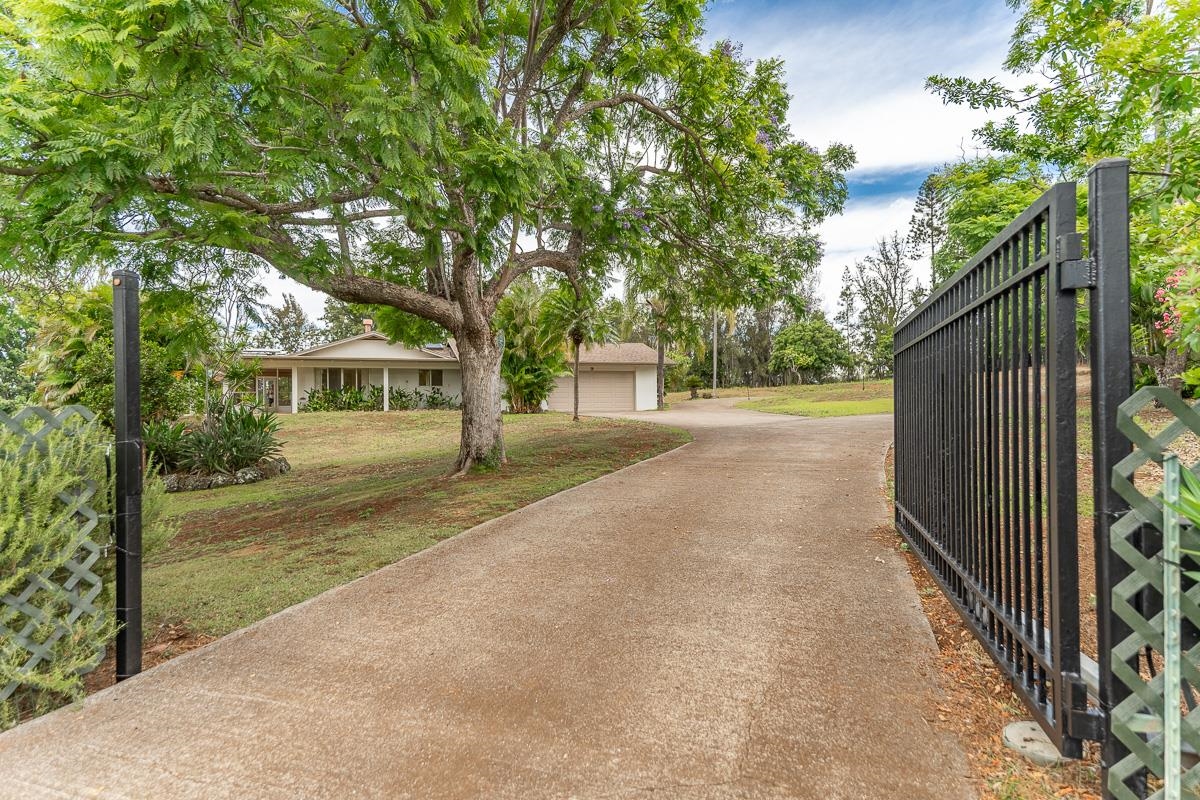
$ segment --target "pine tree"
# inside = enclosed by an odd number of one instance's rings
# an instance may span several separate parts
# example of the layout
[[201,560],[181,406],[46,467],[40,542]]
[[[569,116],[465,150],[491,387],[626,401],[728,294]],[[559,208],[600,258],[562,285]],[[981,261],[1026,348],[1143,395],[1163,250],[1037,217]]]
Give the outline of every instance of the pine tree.
[[938,174],[931,174],[922,183],[919,189],[910,223],[909,241],[915,253],[928,252],[932,264],[936,253],[945,240],[947,232],[947,222],[946,217],[948,202],[947,194]]
[[312,322],[293,295],[285,292],[282,303],[279,307],[269,306],[264,316],[264,326],[257,335],[253,343],[258,347],[278,349],[286,353],[292,353],[307,349],[317,344],[321,337],[319,328]]

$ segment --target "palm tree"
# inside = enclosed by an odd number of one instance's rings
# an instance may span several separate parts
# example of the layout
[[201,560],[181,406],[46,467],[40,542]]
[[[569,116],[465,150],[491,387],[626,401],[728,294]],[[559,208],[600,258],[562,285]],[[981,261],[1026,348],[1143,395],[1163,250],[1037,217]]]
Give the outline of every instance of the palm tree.
[[563,330],[566,338],[572,347],[573,373],[573,421],[579,421],[579,363],[581,346],[612,341],[614,332],[601,306],[601,292],[594,287],[573,287],[565,284],[550,296],[548,307],[551,318],[556,326]]
[[500,367],[505,386],[505,396],[512,411],[518,413],[538,413],[542,403],[554,388],[557,377],[565,373],[566,364],[561,345],[564,327],[552,316],[546,287],[528,276],[516,281],[497,309],[497,325],[504,336],[504,348]]

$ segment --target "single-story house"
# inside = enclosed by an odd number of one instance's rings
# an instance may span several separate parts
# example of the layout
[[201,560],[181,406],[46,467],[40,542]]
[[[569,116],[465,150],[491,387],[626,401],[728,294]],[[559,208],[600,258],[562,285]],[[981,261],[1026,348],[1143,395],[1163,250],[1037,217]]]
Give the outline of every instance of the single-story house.
[[453,342],[427,345],[416,348],[390,343],[387,336],[369,329],[356,336],[294,353],[278,353],[250,350],[243,353],[247,359],[257,359],[260,365],[255,387],[257,402],[263,407],[279,413],[293,413],[303,406],[312,389],[328,389],[382,387],[385,411],[389,409],[390,387],[427,391],[436,388],[448,397],[455,398],[461,394],[461,371]]
[[[435,388],[450,399],[460,397],[462,384],[457,350],[453,341],[414,348],[388,341],[387,337],[373,330],[369,321],[364,320],[366,331],[356,336],[294,353],[248,350],[243,355],[260,363],[255,386],[256,400],[261,406],[278,413],[294,413],[304,405],[311,389],[383,387],[384,409],[389,410],[390,388],[397,387],[410,391],[430,391]],[[640,342],[587,347],[580,356],[580,412],[647,410],[656,408],[656,351]],[[572,381],[570,375],[559,378],[547,404],[551,410],[572,411]]]

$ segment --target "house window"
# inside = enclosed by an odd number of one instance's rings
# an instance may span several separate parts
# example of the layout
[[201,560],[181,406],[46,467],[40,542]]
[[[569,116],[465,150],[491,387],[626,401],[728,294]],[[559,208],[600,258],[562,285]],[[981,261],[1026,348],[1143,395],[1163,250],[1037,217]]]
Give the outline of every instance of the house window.
[[342,388],[342,370],[339,368],[329,368],[325,369],[321,369],[321,388],[327,390],[336,390]]
[[443,370],[433,370],[423,369],[418,371],[418,386],[423,387],[443,387]]
[[336,390],[344,388],[351,388],[360,389],[366,387],[369,383],[369,374],[367,369],[321,368],[321,389]]

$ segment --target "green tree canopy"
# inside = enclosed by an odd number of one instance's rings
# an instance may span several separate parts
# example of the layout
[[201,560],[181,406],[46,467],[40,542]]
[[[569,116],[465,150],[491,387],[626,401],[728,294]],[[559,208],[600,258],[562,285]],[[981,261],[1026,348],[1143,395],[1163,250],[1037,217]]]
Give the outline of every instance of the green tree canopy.
[[844,337],[821,315],[812,315],[783,328],[774,339],[769,363],[771,371],[782,372],[791,372],[797,375],[802,383],[820,382],[838,368],[847,369],[853,365],[854,358]]
[[327,342],[336,341],[353,337],[365,332],[363,319],[375,319],[375,310],[370,306],[345,303],[332,297],[326,297],[321,318],[322,326],[321,338]]
[[[1160,382],[1177,385],[1189,340],[1188,331],[1200,321],[1181,318],[1174,324],[1161,324],[1191,306],[1178,289],[1196,284],[1174,274],[1181,268],[1188,276],[1200,269],[1200,82],[1200,0],[1101,0],[1067,3],[1044,0],[1010,0],[1019,13],[1005,66],[1012,79],[933,76],[927,84],[946,101],[992,111],[992,118],[975,132],[981,143],[999,156],[997,163],[1020,165],[1030,183],[1008,171],[990,200],[1008,196],[1002,184],[1030,190],[1050,179],[1078,179],[1099,159],[1112,156],[1129,157],[1132,167],[1131,207],[1134,339],[1138,360],[1153,367]],[[976,186],[966,194],[977,209],[989,205],[988,189]],[[981,215],[974,222],[982,233],[990,222]],[[1049,173],[1038,181],[1034,173]]]
[[567,372],[567,360],[564,346],[568,322],[553,311],[550,304],[552,289],[526,276],[517,281],[499,305],[496,319],[503,338],[503,351],[500,368],[505,384],[504,397],[512,411],[519,413],[537,413],[556,385],[557,378]]
[[33,325],[18,309],[14,304],[6,300],[0,300],[0,411],[11,413],[27,403],[32,398],[35,386],[33,379],[22,367],[29,356],[27,350],[33,334]]
[[700,48],[700,0],[662,4],[565,0],[524,4],[365,0],[272,0],[232,6],[222,0],[164,0],[149,5],[103,0],[83,5],[33,0],[0,10],[2,114],[0,121],[0,252],[4,268],[36,271],[120,258],[166,270],[180,247],[253,255],[283,274],[344,301],[384,306],[438,325],[456,337],[464,372],[461,469],[501,451],[495,309],[516,279],[535,270],[554,270],[572,279],[600,276],[646,250],[684,254],[703,267],[693,278],[700,291],[724,303],[787,283],[795,262],[772,257],[780,250],[812,249],[811,225],[841,208],[852,152],[836,144],[823,153],[793,138],[784,121],[789,101],[779,60],[750,61],[730,42]]
[[292,294],[286,292],[279,307],[268,306],[262,318],[262,327],[254,338],[254,346],[277,349],[285,353],[293,353],[315,346],[322,338],[322,332],[308,317],[306,313]]
[[844,270],[837,322],[849,338],[862,363],[876,376],[890,375],[892,369],[894,328],[924,297],[924,289],[914,275],[912,265],[912,254],[903,236],[895,232],[877,241],[874,252]]
[[[38,317],[24,368],[36,381],[37,401],[51,407],[81,402],[111,424],[114,386],[113,319],[113,288],[109,283],[90,289],[63,296],[56,309],[45,308]],[[205,386],[204,361],[217,350],[217,324],[202,296],[180,290],[141,293],[141,392],[143,416],[148,419],[173,419],[198,407]]]

